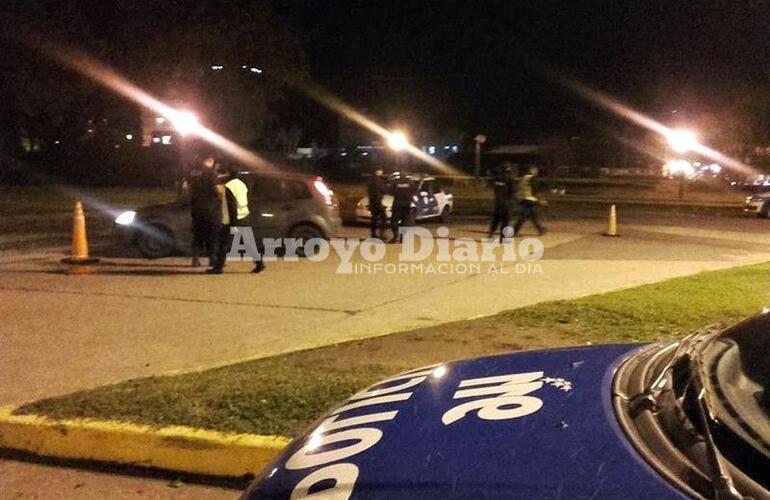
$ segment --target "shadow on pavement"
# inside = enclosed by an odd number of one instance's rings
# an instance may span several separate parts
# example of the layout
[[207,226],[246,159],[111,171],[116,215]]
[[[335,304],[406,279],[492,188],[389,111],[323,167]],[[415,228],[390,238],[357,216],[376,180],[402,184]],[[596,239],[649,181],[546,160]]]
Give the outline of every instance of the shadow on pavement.
[[245,490],[253,478],[251,476],[238,478],[225,478],[182,473],[152,468],[147,468],[117,464],[112,464],[88,460],[52,458],[39,456],[26,452],[0,449],[0,460],[12,460],[50,466],[73,468],[108,474],[117,474],[168,481],[170,483],[184,483],[220,487],[240,491]]

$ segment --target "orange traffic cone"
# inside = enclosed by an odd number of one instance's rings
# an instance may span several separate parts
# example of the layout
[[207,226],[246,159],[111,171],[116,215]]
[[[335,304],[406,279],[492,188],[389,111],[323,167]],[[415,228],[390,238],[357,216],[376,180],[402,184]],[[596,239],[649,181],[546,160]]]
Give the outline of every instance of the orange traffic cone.
[[617,229],[617,218],[616,207],[613,203],[610,208],[608,219],[608,226],[607,231],[602,234],[605,236],[619,236]]
[[70,257],[62,259],[62,262],[70,264],[92,264],[97,263],[99,259],[90,257],[89,254],[85,218],[81,201],[76,201],[73,213],[72,240],[72,253]]

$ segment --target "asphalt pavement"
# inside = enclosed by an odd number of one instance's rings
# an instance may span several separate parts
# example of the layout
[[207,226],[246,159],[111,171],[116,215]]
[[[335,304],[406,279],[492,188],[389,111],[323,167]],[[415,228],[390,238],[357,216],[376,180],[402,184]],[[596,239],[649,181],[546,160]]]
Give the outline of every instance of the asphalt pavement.
[[[240,361],[451,321],[482,316],[547,300],[565,299],[649,283],[689,274],[770,260],[770,222],[765,220],[695,216],[633,215],[620,213],[620,238],[602,237],[603,219],[549,220],[550,232],[541,238],[545,248],[543,260],[532,263],[495,261],[495,273],[486,264],[477,270],[441,272],[371,273],[337,274],[340,259],[333,257],[319,263],[307,260],[272,262],[263,274],[250,275],[251,263],[229,262],[224,276],[205,275],[182,257],[148,261],[111,247],[92,275],[64,275],[59,250],[5,254],[0,266],[0,404],[17,403],[138,377],[202,369]],[[20,478],[46,472],[46,465],[0,461],[0,492],[20,491],[20,498],[35,498],[33,489]],[[480,238],[485,235],[486,221],[468,219],[452,221],[450,237]],[[81,480],[75,471],[52,469],[46,473],[68,484],[91,484],[97,493],[105,479],[91,471]],[[140,487],[137,478],[121,478],[126,492],[138,488],[146,493],[118,498],[168,497],[176,494],[162,482],[158,495]],[[398,265],[398,245],[391,245],[383,263]],[[345,228],[346,236],[365,238],[365,227]],[[435,250],[423,264],[442,265]],[[177,497],[196,498],[192,488]],[[367,264],[360,255],[354,258],[355,264]],[[427,226],[434,233],[439,226],[432,224]]]

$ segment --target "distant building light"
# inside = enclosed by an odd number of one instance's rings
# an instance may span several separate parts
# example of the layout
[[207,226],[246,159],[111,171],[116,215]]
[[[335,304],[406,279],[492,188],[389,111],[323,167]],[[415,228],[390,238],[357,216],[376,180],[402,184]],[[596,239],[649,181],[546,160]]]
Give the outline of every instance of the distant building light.
[[131,134],[126,134],[125,136],[126,140],[130,140],[129,141],[133,140],[133,135]]
[[251,67],[250,70],[253,73],[261,74],[263,72],[262,69],[257,68],[255,67]]
[[153,143],[157,144],[161,143],[161,138],[159,137],[153,137],[152,140]]
[[240,68],[245,69],[248,67],[245,65],[244,65]]
[[445,145],[444,148],[444,150],[449,150],[450,148],[450,146],[449,145]]
[[59,140],[55,140],[54,143],[54,144],[59,145],[60,143],[60,141]]
[[90,133],[88,134],[94,133],[94,129],[93,128],[89,128],[88,130],[87,128],[87,133]]
[[367,156],[369,153],[365,151],[366,152],[362,152],[362,156]]
[[436,147],[434,146],[429,146],[428,149],[429,154],[434,155],[435,155],[436,151]]
[[162,140],[162,144],[167,145],[171,144],[172,140],[172,136],[168,135],[163,135],[161,139]]
[[221,65],[212,65],[211,68],[212,70],[217,71],[221,70],[225,67]]
[[349,154],[346,152],[342,152],[341,151],[340,156],[346,156]]
[[159,124],[163,124],[165,122],[165,118],[160,116],[159,116],[155,118],[156,123]]
[[459,149],[458,145],[453,145],[452,147],[452,151],[455,153],[456,153],[460,150]]

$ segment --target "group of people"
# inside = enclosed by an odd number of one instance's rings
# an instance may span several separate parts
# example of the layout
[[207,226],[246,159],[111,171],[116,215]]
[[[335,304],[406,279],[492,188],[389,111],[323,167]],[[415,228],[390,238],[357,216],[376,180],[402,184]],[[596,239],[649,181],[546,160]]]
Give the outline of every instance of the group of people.
[[[494,196],[494,205],[489,233],[491,239],[499,230],[501,241],[504,237],[504,230],[511,225],[513,205],[516,200],[519,205],[519,215],[513,227],[513,235],[517,235],[527,221],[531,221],[540,236],[547,231],[540,221],[538,214],[539,206],[545,203],[538,196],[535,178],[539,175],[538,167],[529,167],[524,175],[518,179],[514,177],[511,166],[507,164],[499,169],[491,180]],[[388,242],[394,243],[400,240],[399,228],[409,223],[410,211],[416,188],[414,181],[404,174],[397,175],[389,186],[385,180],[383,169],[377,169],[367,185],[370,215],[370,237],[384,240],[384,233],[387,226],[387,214],[382,202],[384,196],[390,193],[393,197],[390,225],[393,236]]]
[[538,209],[543,202],[538,196],[535,179],[539,173],[538,168],[533,166],[528,168],[526,174],[517,180],[513,175],[510,165],[505,165],[496,173],[491,181],[494,193],[494,205],[491,223],[489,231],[489,238],[493,238],[495,234],[499,229],[501,241],[504,237],[504,229],[510,226],[513,202],[518,200],[519,206],[519,215],[513,227],[513,235],[518,235],[525,222],[531,221],[539,235],[543,235],[547,229],[539,222]]
[[371,237],[385,240],[384,233],[387,226],[387,214],[382,202],[384,196],[390,193],[393,197],[390,225],[392,236],[388,243],[396,243],[400,241],[399,227],[409,224],[411,209],[416,189],[416,183],[405,174],[397,175],[390,186],[385,182],[383,169],[377,169],[367,185],[369,208],[371,214],[370,229]]
[[[227,254],[232,242],[231,227],[251,226],[248,198],[249,186],[238,177],[239,169],[234,165],[229,165],[225,170],[224,175],[218,175],[216,156],[208,155],[188,173],[186,182],[189,191],[193,238],[192,251],[192,267],[201,267],[200,257],[204,255],[208,257],[210,266],[205,273],[214,274],[222,274],[226,261]],[[264,262],[258,258],[252,272],[258,273],[265,269]]]

